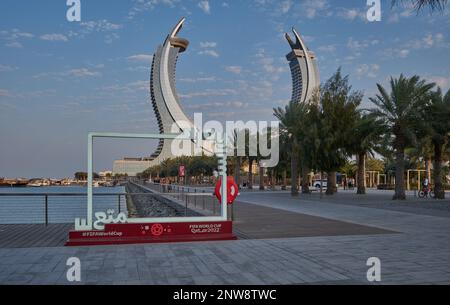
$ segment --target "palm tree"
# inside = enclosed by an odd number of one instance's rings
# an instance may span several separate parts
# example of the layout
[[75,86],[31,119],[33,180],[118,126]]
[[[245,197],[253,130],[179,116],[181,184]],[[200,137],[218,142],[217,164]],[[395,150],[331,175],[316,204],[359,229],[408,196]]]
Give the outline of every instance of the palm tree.
[[282,185],[281,189],[286,191],[287,187],[287,177],[288,167],[290,163],[290,158],[289,160],[290,155],[291,145],[289,138],[286,132],[283,132],[283,130],[280,130],[280,135],[279,148],[280,158],[279,162],[277,166],[277,170],[281,172],[282,178]]
[[426,174],[426,178],[428,178],[431,182],[431,166],[433,154],[433,147],[430,135],[425,129],[423,134],[419,134],[419,138],[416,143],[415,147],[410,147],[405,151],[411,162],[416,165],[416,168],[422,164],[423,161]]
[[248,165],[248,189],[253,190],[253,165],[256,160],[257,162],[258,157],[257,156],[253,156],[250,152],[251,146],[250,148],[250,143],[258,143],[257,140],[257,135],[251,134],[249,130],[245,130],[246,134],[246,150],[248,153],[247,157]]
[[379,152],[378,147],[380,145],[385,129],[380,120],[378,120],[375,116],[367,114],[361,114],[358,118],[355,128],[353,131],[352,143],[350,143],[350,151],[357,156],[357,194],[366,194],[366,186],[365,182],[366,168],[366,158],[368,154],[373,155],[375,151]]
[[299,108],[304,104],[300,104],[292,101],[284,108],[280,107],[274,109],[274,114],[280,121],[281,133],[284,133],[284,136],[288,138],[291,143],[290,149],[291,167],[291,196],[299,196],[298,187],[298,175],[299,157],[299,153],[300,149],[298,139],[299,128],[298,124],[299,120],[298,116]]
[[240,189],[241,186],[241,170],[243,158],[243,156],[239,156],[240,152],[238,150],[238,139],[242,136],[246,141],[246,132],[243,130],[237,130],[237,129],[233,131],[233,134],[230,142],[234,143],[234,145],[233,149],[234,155],[231,159],[232,159],[233,167],[234,179]]
[[335,74],[330,78],[320,90],[321,97],[320,101],[321,111],[320,120],[322,125],[320,131],[321,135],[318,139],[322,142],[322,148],[320,152],[320,170],[327,172],[327,195],[332,195],[337,192],[336,183],[336,171],[345,164],[348,154],[347,148],[351,139],[353,138],[353,132],[355,123],[359,114],[357,110],[362,100],[363,94],[358,91],[353,91],[349,81],[348,76],[342,76],[340,67]]
[[428,122],[430,129],[431,140],[434,147],[434,177],[435,187],[434,191],[437,199],[445,199],[445,190],[443,186],[442,163],[444,147],[449,142],[450,128],[450,89],[444,97],[439,87],[437,92],[433,94],[426,112]]
[[[414,7],[414,9],[418,12],[425,8],[425,7],[429,7],[430,11],[432,11],[432,12],[436,10],[440,11],[444,11],[448,0],[408,0],[408,2],[412,3]],[[404,0],[392,0],[392,6],[405,2]]]
[[369,111],[380,119],[381,119],[388,130],[390,134],[394,136],[393,143],[393,147],[395,151],[396,167],[396,180],[394,200],[402,200],[406,199],[404,181],[405,163],[405,149],[408,144],[414,141],[424,116],[424,110],[431,91],[435,84],[427,83],[418,76],[414,76],[410,78],[401,75],[398,79],[391,78],[390,83],[391,91],[389,94],[382,85],[377,84],[379,94],[374,98],[370,98],[370,101],[377,107]]

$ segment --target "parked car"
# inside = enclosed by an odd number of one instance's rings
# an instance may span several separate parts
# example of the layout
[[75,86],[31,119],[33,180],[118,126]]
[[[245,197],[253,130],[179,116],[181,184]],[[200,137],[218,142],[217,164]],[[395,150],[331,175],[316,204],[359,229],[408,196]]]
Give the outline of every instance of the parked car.
[[[321,187],[321,180],[315,180],[313,181],[313,185],[316,189],[320,189]],[[325,189],[327,188],[327,180],[322,180],[322,188]]]
[[[321,181],[319,180],[314,180],[313,183],[313,187],[314,187],[318,190],[320,190],[321,186]],[[322,181],[322,186],[323,190],[326,190],[327,188],[327,181],[328,180],[324,179]],[[337,189],[339,186],[337,183],[336,185]]]

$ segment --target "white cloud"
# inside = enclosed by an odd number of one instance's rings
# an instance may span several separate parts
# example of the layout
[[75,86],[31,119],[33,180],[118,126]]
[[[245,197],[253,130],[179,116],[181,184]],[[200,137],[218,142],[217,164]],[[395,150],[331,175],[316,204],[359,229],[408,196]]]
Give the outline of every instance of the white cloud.
[[116,84],[114,85],[101,87],[100,90],[109,92],[114,91],[119,91],[125,93],[134,93],[137,91],[148,91],[149,89],[149,82],[145,80],[141,80],[143,81],[137,81],[128,83],[124,85],[120,85]]
[[190,99],[200,97],[224,96],[234,95],[238,95],[238,91],[234,89],[207,89],[200,92],[194,92],[183,94],[179,94],[180,98],[186,99]]
[[400,18],[399,19],[399,15],[398,13],[394,13],[390,15],[388,19],[388,23],[394,23],[398,22]]
[[317,50],[321,52],[327,52],[331,53],[335,51],[336,51],[336,46],[334,45],[326,45],[322,46],[319,46]]
[[6,47],[15,48],[23,48],[23,46],[20,42],[14,41],[13,42],[7,43],[5,45]]
[[146,66],[142,66],[130,67],[127,68],[128,71],[137,72],[149,72],[150,70],[150,65]]
[[435,47],[438,47],[443,45],[445,39],[444,35],[442,33],[438,33],[434,34],[430,33],[425,36],[421,39],[415,40],[410,42],[406,44],[406,47],[416,49],[427,49]]
[[94,77],[99,76],[102,74],[99,72],[90,70],[86,68],[81,68],[79,69],[73,69],[66,72],[65,75],[70,76],[82,78],[87,77]]
[[54,77],[60,80],[61,80],[61,77],[75,77],[79,78],[90,77],[97,77],[102,75],[101,73],[87,68],[75,68],[77,69],[73,69],[63,72],[46,72],[35,75],[32,77],[37,79],[45,77]]
[[220,56],[215,50],[206,50],[198,52],[199,55],[205,55],[217,58]]
[[65,35],[61,34],[45,34],[41,36],[40,37],[41,40],[50,41],[58,41],[67,42],[68,40],[68,39]]
[[151,63],[153,60],[153,55],[145,54],[136,54],[138,55],[134,55],[127,57],[127,60],[131,61],[142,62]]
[[132,19],[138,14],[146,11],[150,11],[152,10],[159,5],[164,5],[172,8],[176,6],[176,5],[182,1],[179,0],[136,0],[138,1],[134,1],[134,6],[133,6],[128,14],[128,19]]
[[115,31],[123,28],[123,25],[119,24],[116,24],[112,23],[105,19],[102,20],[82,22],[81,25],[83,28],[85,33],[98,32],[102,32]]
[[399,50],[398,55],[401,58],[405,58],[409,55],[410,51],[406,49],[401,49],[403,50]]
[[225,102],[212,102],[208,103],[190,104],[183,107],[186,109],[196,110],[198,109],[202,110],[207,109],[216,109],[219,107],[223,107],[228,109],[231,108],[236,109],[240,109],[248,107],[249,104],[244,102],[238,101],[227,101]]
[[361,52],[371,46],[377,45],[381,42],[380,41],[375,39],[369,40],[357,40],[352,37],[351,36],[348,40],[347,44],[347,48],[351,51],[353,55],[357,57],[361,55]]
[[216,77],[212,76],[211,77],[207,77],[189,78],[181,78],[180,81],[183,82],[190,83],[207,82],[213,82],[217,80]]
[[266,72],[269,74],[272,80],[276,80],[280,78],[279,74],[284,72],[285,71],[285,67],[281,65],[275,64],[275,61],[273,57],[267,55],[264,49],[262,49],[257,52],[256,57],[258,60],[259,66],[261,66],[264,70]]
[[[303,2],[302,3],[302,11],[306,12],[306,17],[310,19],[315,18],[318,14],[326,11],[329,6],[327,0],[307,0]],[[326,15],[330,14],[332,13],[326,13],[328,14]]]
[[9,72],[17,70],[19,68],[11,66],[3,65],[0,64],[0,72]]
[[217,43],[215,42],[200,42],[200,47],[203,48],[213,48],[217,47]]
[[114,42],[116,40],[120,39],[120,35],[119,35],[116,33],[111,33],[105,36],[105,43],[110,44]]
[[361,11],[357,9],[353,8],[349,9],[342,9],[342,10],[338,12],[337,16],[342,18],[346,20],[352,21],[358,18],[365,21],[367,20],[365,11]]
[[363,65],[358,66],[356,70],[356,75],[357,73],[358,78],[365,77],[373,78],[377,77],[380,67],[378,64],[369,64],[371,65],[365,64],[361,64]]
[[354,52],[358,52],[362,50],[367,48],[369,46],[369,42],[367,41],[359,41],[352,38],[354,37],[350,37],[347,43],[347,47],[352,51]]
[[242,70],[242,67],[240,66],[229,66],[225,67],[225,69],[228,73],[229,72],[235,74],[241,74]]
[[17,29],[15,29],[8,31],[6,30],[0,31],[0,36],[1,36],[6,39],[11,41],[15,41],[22,38],[32,38],[35,36],[31,33],[25,32],[23,32]]
[[444,95],[446,90],[450,89],[450,77],[438,76],[433,76],[427,79],[430,81],[436,83],[437,86],[444,90]]
[[378,53],[384,58],[389,59],[402,58],[406,58],[409,56],[410,52],[410,50],[405,48],[390,48],[383,50]]
[[280,5],[280,9],[283,14],[285,14],[289,12],[292,7],[293,3],[293,1],[291,0],[284,0],[286,1],[282,1]]
[[10,96],[10,95],[9,91],[4,89],[0,89],[0,97],[6,97]]
[[210,5],[208,0],[203,0],[198,3],[198,6],[204,13],[209,14],[210,14]]

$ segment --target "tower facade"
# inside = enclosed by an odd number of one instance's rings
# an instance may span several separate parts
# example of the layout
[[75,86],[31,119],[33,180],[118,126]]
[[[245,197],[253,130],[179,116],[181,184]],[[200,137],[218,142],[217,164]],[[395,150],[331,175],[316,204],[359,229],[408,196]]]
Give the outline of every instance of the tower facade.
[[295,42],[287,32],[285,36],[292,50],[286,57],[289,63],[291,71],[293,88],[292,95],[292,101],[297,102],[307,102],[313,93],[320,85],[320,77],[315,54],[308,49],[304,41],[298,32],[293,28],[292,30],[295,38]]
[[[189,41],[185,39],[177,37],[186,19],[182,18],[167,37],[163,45],[159,46],[153,58],[150,83],[151,100],[158,125],[160,133],[180,133],[186,128],[192,129],[193,125],[189,118],[185,115],[180,105],[179,98],[176,89],[176,66],[179,54],[183,53],[189,47]],[[172,140],[160,140],[159,144],[155,152],[151,157],[152,164],[156,165],[173,156],[171,149]]]
[[[186,19],[182,18],[166,38],[163,44],[158,47],[153,57],[150,79],[150,86],[151,100],[160,134],[166,134],[173,133],[177,134],[181,133],[186,129],[193,129],[194,126],[190,119],[185,115],[180,105],[179,98],[176,89],[176,66],[179,55],[185,51],[189,45],[189,41],[185,39],[177,37]],[[160,164],[165,160],[175,156],[172,152],[172,140],[167,140],[161,139],[155,152],[149,157],[131,161],[126,159],[114,161],[113,174],[126,174],[133,176],[144,171],[149,168]]]

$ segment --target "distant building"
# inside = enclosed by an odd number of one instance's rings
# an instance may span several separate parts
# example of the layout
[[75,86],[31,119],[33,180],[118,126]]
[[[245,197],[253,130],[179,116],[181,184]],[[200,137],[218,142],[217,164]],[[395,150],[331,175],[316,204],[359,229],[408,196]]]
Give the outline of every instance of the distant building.
[[297,102],[308,102],[315,89],[317,89],[320,85],[320,78],[315,54],[309,50],[298,32],[293,28],[292,30],[295,37],[295,43],[291,38],[287,32],[285,36],[292,49],[292,51],[286,57],[289,62],[292,76],[293,88],[292,97],[292,101]]
[[[151,77],[149,86],[152,104],[160,134],[176,133],[181,134],[185,129],[191,130],[195,127],[191,121],[182,110],[176,88],[176,66],[178,58],[181,53],[185,52],[189,45],[189,41],[183,38],[178,37],[178,34],[182,28],[186,18],[182,18],[166,38],[163,44],[158,47],[154,55],[151,70]],[[114,162],[113,175],[118,174],[127,174],[130,176],[135,176],[150,167],[158,165],[174,156],[171,150],[173,141],[161,139],[156,150],[151,157],[142,159],[136,158],[128,158]],[[212,150],[212,145],[205,141],[201,144],[203,149],[208,155]],[[194,143],[191,144],[193,149]]]
[[109,176],[112,176],[113,174],[113,172],[111,171],[103,171],[98,173],[101,178],[105,178]]
[[126,175],[130,177],[134,177],[138,174],[143,172],[152,166],[152,162],[146,159],[141,158],[126,158],[122,160],[116,160],[113,165],[113,169],[112,174],[113,176],[118,175]]

